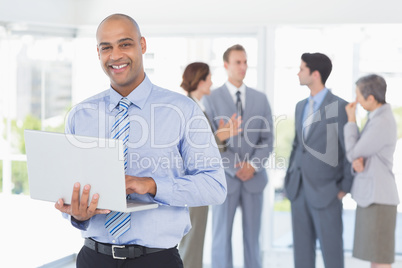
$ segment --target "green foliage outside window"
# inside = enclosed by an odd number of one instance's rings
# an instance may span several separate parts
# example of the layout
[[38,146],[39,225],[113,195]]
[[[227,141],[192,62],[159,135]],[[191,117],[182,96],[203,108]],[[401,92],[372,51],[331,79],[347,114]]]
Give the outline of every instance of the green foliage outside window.
[[2,192],[3,186],[3,163],[4,162],[0,161],[0,192]]
[[27,165],[25,161],[13,161],[12,164],[12,182],[14,186],[13,190],[12,188],[12,193],[15,194],[29,194],[29,188],[27,170]]
[[25,129],[40,130],[41,128],[41,124],[40,119],[37,118],[31,115],[27,115],[24,120],[21,126],[17,126],[19,125],[16,120],[11,121],[11,126],[13,141],[11,142],[15,142],[18,144],[14,144],[20,154],[25,154],[25,148],[24,131]]
[[275,133],[275,145],[274,152],[277,159],[276,163],[279,163],[280,160],[278,158],[284,158],[287,166],[288,166],[288,160],[290,156],[293,141],[295,133],[295,122],[293,118],[286,117],[282,120],[278,121],[274,127]]
[[[14,119],[11,123],[12,141],[14,148],[17,148],[19,154],[26,154],[25,148],[24,129],[41,130],[41,124],[40,119],[35,117],[31,115],[27,115],[22,124],[18,124]],[[14,194],[29,194],[29,189],[27,171],[27,166],[25,161],[12,161],[12,182],[14,185],[12,192]],[[64,123],[54,127],[46,127],[44,130],[54,132],[64,132]]]
[[402,138],[402,107],[398,107],[398,108],[393,109],[393,111],[397,125],[397,131],[398,129],[397,135],[398,139]]

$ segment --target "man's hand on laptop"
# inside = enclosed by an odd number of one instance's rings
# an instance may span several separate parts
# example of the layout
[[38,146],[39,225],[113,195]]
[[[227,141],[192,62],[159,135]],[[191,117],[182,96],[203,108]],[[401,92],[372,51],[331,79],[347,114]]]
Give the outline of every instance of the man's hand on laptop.
[[66,205],[62,199],[58,200],[55,205],[55,208],[64,213],[66,213],[72,216],[79,221],[85,221],[97,214],[106,214],[110,213],[110,210],[100,209],[96,209],[98,204],[99,196],[98,194],[94,194],[88,207],[88,203],[90,190],[90,185],[85,185],[83,191],[81,198],[80,197],[80,183],[76,182],[74,185],[72,197],[71,201],[71,205]]
[[126,181],[126,193],[129,194],[133,193],[142,194],[146,194],[148,193],[154,196],[156,195],[156,184],[152,177],[138,177],[126,175],[125,177]]

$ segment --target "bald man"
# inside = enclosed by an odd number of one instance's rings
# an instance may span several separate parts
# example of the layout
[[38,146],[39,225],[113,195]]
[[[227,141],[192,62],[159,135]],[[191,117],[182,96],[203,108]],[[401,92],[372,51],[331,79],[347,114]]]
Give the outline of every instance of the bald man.
[[[74,184],[71,205],[66,205],[61,198],[54,206],[71,220],[72,225],[81,230],[85,242],[77,258],[77,267],[130,267],[175,268],[184,267],[176,246],[180,240],[191,228],[188,207],[221,204],[226,199],[226,182],[220,162],[220,155],[211,131],[205,131],[209,129],[208,122],[198,105],[187,97],[153,85],[144,72],[142,56],[146,51],[146,40],[141,35],[138,25],[131,17],[121,14],[115,14],[108,17],[101,22],[96,32],[98,56],[103,70],[110,79],[110,88],[80,103],[71,110],[66,125],[66,133],[104,138],[113,138],[113,123],[127,122],[124,129],[127,138],[126,169],[126,191],[128,199],[159,204],[159,208],[129,213],[119,213],[107,210],[97,209],[98,199],[103,198],[96,193],[90,193],[90,185],[85,185],[80,197],[80,183]],[[201,128],[203,131],[193,131]]]

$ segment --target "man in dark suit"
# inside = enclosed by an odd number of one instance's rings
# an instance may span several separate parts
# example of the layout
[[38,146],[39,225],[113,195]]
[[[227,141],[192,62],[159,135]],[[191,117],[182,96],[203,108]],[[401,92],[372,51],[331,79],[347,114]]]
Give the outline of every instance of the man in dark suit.
[[244,268],[261,268],[261,253],[259,243],[263,197],[263,192],[268,180],[264,165],[273,149],[273,127],[271,111],[266,95],[254,89],[247,87],[243,82],[247,69],[247,56],[244,48],[240,45],[234,45],[226,50],[223,56],[224,66],[228,74],[228,81],[221,87],[213,91],[210,96],[206,96],[205,103],[206,113],[211,120],[214,130],[218,129],[220,119],[228,120],[235,113],[242,118],[243,124],[242,134],[230,138],[225,142],[227,147],[226,151],[221,153],[228,187],[228,194],[225,202],[221,205],[213,207],[212,212],[213,237],[212,250],[212,268],[233,268],[231,242],[233,222],[237,207],[240,206],[242,210],[243,236],[244,246]]
[[300,70],[298,74],[301,85],[306,85],[310,90],[309,98],[302,100],[296,105],[295,120],[295,136],[285,181],[285,189],[288,197],[291,202],[293,235],[294,257],[295,268],[315,268],[315,256],[316,240],[319,240],[324,262],[326,268],[344,268],[344,263],[342,231],[343,233],[342,214],[342,198],[350,190],[353,178],[350,165],[345,156],[343,128],[347,121],[345,109],[347,102],[331,93],[324,85],[332,69],[332,62],[326,55],[319,53],[304,53],[301,58]]

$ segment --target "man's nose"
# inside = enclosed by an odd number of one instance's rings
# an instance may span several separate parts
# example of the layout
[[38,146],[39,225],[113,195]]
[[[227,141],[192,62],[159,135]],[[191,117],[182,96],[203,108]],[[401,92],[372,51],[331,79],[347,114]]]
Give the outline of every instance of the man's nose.
[[122,57],[122,53],[120,49],[118,48],[114,48],[111,53],[110,58],[114,60],[117,60],[121,58]]

